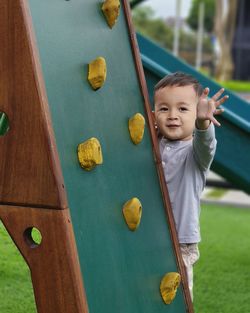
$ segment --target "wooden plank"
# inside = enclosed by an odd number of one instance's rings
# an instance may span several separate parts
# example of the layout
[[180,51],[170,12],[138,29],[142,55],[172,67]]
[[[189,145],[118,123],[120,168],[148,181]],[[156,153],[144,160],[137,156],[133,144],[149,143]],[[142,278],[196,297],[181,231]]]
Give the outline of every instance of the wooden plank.
[[[76,249],[71,221],[68,209],[60,210],[43,209],[0,205],[0,218],[18,248],[26,261],[30,269],[38,313],[87,313],[88,309],[81,277],[81,272]],[[29,234],[29,230],[34,227],[40,231],[43,239],[39,245],[32,244]]]
[[4,136],[0,136],[0,204],[11,204],[36,207],[67,208],[67,203],[59,161],[56,150],[52,128],[48,111],[47,99],[34,40],[29,13],[26,2],[22,0],[0,0],[0,40],[1,44],[0,55],[0,111],[5,112],[8,116],[10,123],[10,129]]

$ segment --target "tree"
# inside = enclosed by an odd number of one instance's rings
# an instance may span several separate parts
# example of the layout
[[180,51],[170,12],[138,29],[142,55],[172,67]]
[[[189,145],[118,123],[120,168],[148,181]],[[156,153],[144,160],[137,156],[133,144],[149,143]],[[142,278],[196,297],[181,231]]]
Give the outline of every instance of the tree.
[[232,49],[232,43],[234,35],[236,19],[237,8],[238,0],[197,0],[193,0],[191,9],[187,21],[193,29],[197,30],[198,17],[199,5],[201,1],[205,2],[205,29],[208,33],[215,32],[215,35],[218,41],[220,53],[219,52],[218,62],[216,66],[216,78],[220,80],[228,80],[232,79],[234,69],[234,65],[231,53]]
[[236,0],[217,0],[216,3],[215,28],[215,32],[220,48],[220,53],[218,62],[216,70],[216,78],[223,81],[232,79],[233,72],[234,70],[234,66],[231,51],[232,53],[232,44],[235,30],[236,18],[237,7],[238,1]]
[[129,1],[130,3],[131,8],[133,8],[138,5],[144,1],[146,0],[131,0]]
[[172,29],[168,26],[166,24],[162,19],[154,17],[154,12],[151,7],[145,6],[140,6],[142,7],[135,8],[132,13],[133,21],[135,27],[137,31],[155,41],[164,47],[169,49],[171,50],[172,49],[173,37],[173,33]]
[[210,33],[213,31],[214,27],[215,6],[215,0],[193,0],[192,3],[188,18],[187,17],[187,22],[189,25],[193,30],[197,30],[198,28],[198,20],[199,8],[199,4],[204,1],[205,7],[204,27],[206,31],[206,32]]
[[[147,6],[136,7],[132,12],[133,22],[136,30],[145,36],[150,38],[164,48],[172,51],[173,47],[173,27],[169,25],[162,19],[154,17],[154,12],[151,7]],[[193,53],[196,49],[196,45],[197,37],[195,33],[189,31],[181,30],[180,33],[180,46],[179,48],[180,52],[180,56],[185,59],[188,63],[193,64],[195,63],[195,54]],[[204,36],[203,41],[204,50],[206,51],[207,55],[211,55],[212,49],[210,38],[208,36]]]

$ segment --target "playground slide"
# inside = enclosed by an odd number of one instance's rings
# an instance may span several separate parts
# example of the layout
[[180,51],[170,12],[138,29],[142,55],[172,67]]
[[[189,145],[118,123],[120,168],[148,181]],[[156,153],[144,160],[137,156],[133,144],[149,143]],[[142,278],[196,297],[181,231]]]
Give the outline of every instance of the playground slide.
[[[226,89],[225,93],[229,95],[229,99],[224,106],[225,111],[222,116],[218,118],[222,125],[216,128],[216,134],[218,142],[217,151],[214,161],[212,165],[212,170],[222,176],[236,186],[250,194],[250,164],[249,160],[250,150],[250,105],[235,94]],[[196,77],[204,87],[209,87],[212,95],[222,86],[200,73],[186,63],[177,58],[167,51],[141,35],[137,33],[137,38],[142,60],[148,88],[152,103],[154,84],[170,72],[181,71],[189,73]]]

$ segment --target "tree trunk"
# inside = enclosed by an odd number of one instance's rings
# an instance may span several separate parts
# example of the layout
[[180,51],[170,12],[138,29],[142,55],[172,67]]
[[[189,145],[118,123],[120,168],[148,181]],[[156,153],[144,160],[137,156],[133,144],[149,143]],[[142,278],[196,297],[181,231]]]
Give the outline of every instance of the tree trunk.
[[236,18],[237,7],[238,1],[236,0],[227,0],[226,3],[222,0],[217,0],[216,3],[215,28],[215,33],[219,43],[220,49],[220,53],[218,63],[216,69],[216,78],[219,80],[228,80],[232,79],[234,67],[232,56],[232,44],[235,30]]

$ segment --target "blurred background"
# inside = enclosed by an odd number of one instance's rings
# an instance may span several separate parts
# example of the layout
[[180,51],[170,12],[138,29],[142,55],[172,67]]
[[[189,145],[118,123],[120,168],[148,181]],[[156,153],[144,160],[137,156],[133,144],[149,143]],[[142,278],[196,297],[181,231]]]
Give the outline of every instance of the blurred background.
[[[178,0],[174,1],[168,0],[130,0],[134,26],[137,32],[148,38],[175,56],[193,67],[198,71],[236,94],[250,104],[250,2],[243,0],[218,1],[212,0]],[[209,202],[214,202],[218,201],[228,204],[233,204],[250,207],[250,198],[248,194],[233,186],[220,176],[212,172],[210,172],[207,187],[203,195],[203,200]],[[250,116],[246,117],[250,122]]]
[[[249,1],[241,0],[218,1],[212,0],[178,0],[174,1],[166,0],[130,0],[133,13],[133,19],[134,25],[137,31],[152,39],[161,46],[173,52],[173,54],[183,59],[188,63],[199,69],[204,73],[220,81],[228,81],[233,80],[235,84],[230,85],[235,91],[250,92],[250,84],[246,83],[250,77],[250,21],[249,17],[250,7]],[[242,84],[237,88],[236,83]]]

